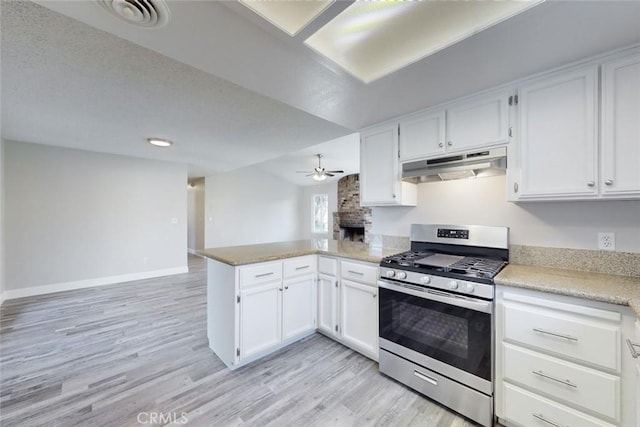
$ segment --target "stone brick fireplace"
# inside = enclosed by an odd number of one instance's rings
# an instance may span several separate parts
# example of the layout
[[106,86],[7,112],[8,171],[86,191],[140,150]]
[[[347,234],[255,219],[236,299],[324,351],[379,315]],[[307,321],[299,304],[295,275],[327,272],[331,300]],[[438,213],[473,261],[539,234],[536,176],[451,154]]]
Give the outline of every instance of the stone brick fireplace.
[[369,243],[369,238],[368,234],[371,228],[372,222],[371,208],[364,208],[360,206],[360,192],[359,174],[344,176],[338,181],[337,198],[338,211],[333,213],[333,239],[338,240],[348,240]]

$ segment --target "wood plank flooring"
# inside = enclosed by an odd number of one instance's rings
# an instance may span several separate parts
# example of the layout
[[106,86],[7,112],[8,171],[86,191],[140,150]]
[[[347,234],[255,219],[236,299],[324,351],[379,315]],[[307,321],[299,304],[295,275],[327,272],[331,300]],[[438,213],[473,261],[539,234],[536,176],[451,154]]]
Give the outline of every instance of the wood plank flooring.
[[0,422],[1,426],[99,426],[182,425],[197,426],[469,426],[473,424],[379,373],[377,364],[355,352],[319,334],[313,335],[267,358],[230,372],[206,345],[206,263],[198,257],[189,256],[190,273],[7,301],[0,308]]

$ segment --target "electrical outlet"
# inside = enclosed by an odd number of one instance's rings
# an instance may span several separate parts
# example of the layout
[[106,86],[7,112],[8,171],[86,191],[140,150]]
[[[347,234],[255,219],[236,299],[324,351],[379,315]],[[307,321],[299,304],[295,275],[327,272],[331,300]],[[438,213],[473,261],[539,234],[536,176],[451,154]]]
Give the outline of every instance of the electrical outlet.
[[600,250],[606,250],[611,251],[615,250],[615,233],[611,232],[599,232],[598,235],[598,246]]

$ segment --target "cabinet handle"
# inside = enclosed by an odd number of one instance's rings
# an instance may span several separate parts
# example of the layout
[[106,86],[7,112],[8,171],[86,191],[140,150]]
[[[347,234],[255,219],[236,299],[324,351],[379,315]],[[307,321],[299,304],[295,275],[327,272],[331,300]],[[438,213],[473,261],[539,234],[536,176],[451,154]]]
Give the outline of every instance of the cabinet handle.
[[335,281],[335,287],[338,288],[338,281]]
[[278,288],[278,289],[281,293],[283,290],[283,288]]
[[439,385],[437,380],[418,371],[414,371],[414,375],[422,380],[427,382],[435,386]]
[[358,275],[363,276],[364,274],[364,273],[356,271],[350,270],[348,270],[349,273]]
[[266,273],[255,275],[255,279],[256,278],[266,277],[274,274],[273,272],[270,272]]
[[444,143],[441,142],[437,145],[442,148],[443,146],[444,148]]
[[577,389],[578,388],[576,384],[572,383],[571,381],[567,379],[563,379],[547,374],[540,370],[536,371],[532,371],[533,374],[537,375],[550,380],[569,386]]
[[373,294],[372,297],[375,299],[377,296],[377,294]]
[[639,347],[640,349],[640,344],[637,344],[633,343],[630,339],[626,339],[626,341],[631,353],[631,356],[635,359],[639,358],[639,354],[635,347]]
[[587,182],[587,184],[589,187],[593,187],[595,186],[595,182],[594,181],[591,181]]
[[305,269],[310,267],[309,265],[305,265],[305,266],[296,267],[295,270],[300,270]]
[[396,194],[392,194],[392,198],[396,199],[394,198],[396,198]]
[[578,338],[568,335],[564,335],[542,329],[537,328],[533,328],[533,331],[536,332],[561,338],[573,341],[578,341]]
[[448,141],[447,144],[448,146],[452,146],[453,144],[453,142],[452,141]]
[[549,419],[544,416],[543,414],[539,413],[538,414],[534,413],[531,415],[536,418],[546,423],[555,427],[567,427],[563,425]]
[[284,289],[287,290],[290,288],[287,286],[285,286]]
[[605,185],[609,186],[613,185],[613,180],[609,180],[611,179],[605,181]]
[[519,189],[519,186],[517,182],[514,182],[513,189],[514,187],[514,193],[517,193]]

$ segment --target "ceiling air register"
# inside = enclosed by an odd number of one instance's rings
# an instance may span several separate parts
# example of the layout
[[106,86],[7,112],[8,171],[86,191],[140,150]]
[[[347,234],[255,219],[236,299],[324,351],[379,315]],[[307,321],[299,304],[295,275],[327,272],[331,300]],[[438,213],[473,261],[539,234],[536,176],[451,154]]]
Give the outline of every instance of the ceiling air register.
[[100,5],[114,16],[128,23],[139,27],[148,28],[158,28],[163,26],[169,21],[169,10],[166,4],[163,0],[97,0]]

